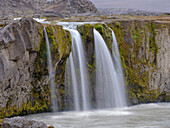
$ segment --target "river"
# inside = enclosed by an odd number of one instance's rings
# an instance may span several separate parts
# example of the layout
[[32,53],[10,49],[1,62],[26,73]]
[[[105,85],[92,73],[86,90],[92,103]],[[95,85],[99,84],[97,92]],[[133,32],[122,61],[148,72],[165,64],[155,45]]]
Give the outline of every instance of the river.
[[35,114],[27,116],[26,117],[27,119],[31,119],[44,122],[48,125],[52,125],[56,128],[170,128],[170,103],[152,103],[150,104],[144,104],[118,109],[97,110],[88,111],[80,112],[63,112],[51,113]]

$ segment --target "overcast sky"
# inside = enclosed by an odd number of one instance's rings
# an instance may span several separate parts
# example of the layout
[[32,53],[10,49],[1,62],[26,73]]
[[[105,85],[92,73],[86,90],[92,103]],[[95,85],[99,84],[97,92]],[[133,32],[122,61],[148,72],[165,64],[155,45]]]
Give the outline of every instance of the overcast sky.
[[91,0],[96,6],[98,8],[126,8],[142,10],[148,11],[159,12],[169,12],[170,14],[170,0]]

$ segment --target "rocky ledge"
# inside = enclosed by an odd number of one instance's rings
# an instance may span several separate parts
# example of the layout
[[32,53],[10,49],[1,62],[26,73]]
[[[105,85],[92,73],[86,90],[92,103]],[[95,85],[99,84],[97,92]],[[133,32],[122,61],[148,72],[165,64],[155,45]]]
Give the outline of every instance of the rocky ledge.
[[[63,19],[62,21],[91,21],[106,22],[92,25],[87,24],[79,26],[78,29],[83,39],[86,50],[86,54],[90,73],[91,73],[91,82],[94,83],[95,65],[93,53],[94,47],[93,30],[94,26],[101,34],[107,43],[109,48],[111,49],[112,39],[109,27],[114,30],[118,42],[122,64],[124,71],[127,88],[127,92],[129,97],[129,105],[148,102],[170,101],[170,69],[169,65],[170,61],[169,59],[170,53],[168,49],[170,49],[170,17],[145,17],[119,16],[102,16],[100,17],[83,17],[67,19]],[[0,108],[0,118],[44,112],[51,111],[51,100],[49,80],[47,57],[47,50],[43,31],[45,27],[41,24],[30,18],[25,18],[3,26],[0,31]],[[64,111],[65,91],[67,87],[64,82],[65,70],[65,65],[68,57],[71,51],[71,37],[70,33],[62,28],[62,26],[54,25],[45,25],[48,35],[52,55],[53,65],[56,70],[55,79],[56,91],[60,92],[58,96],[53,96],[55,99],[60,98],[58,105],[58,111]],[[92,85],[91,89],[95,90]]]

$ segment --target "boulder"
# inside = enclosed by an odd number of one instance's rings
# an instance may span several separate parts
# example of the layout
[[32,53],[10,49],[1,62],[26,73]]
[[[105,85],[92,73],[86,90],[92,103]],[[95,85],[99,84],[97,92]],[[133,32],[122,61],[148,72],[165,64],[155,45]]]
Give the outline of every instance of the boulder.
[[23,117],[15,117],[13,118],[7,118],[3,119],[3,127],[6,128],[48,128],[46,124],[42,122],[31,120],[27,120]]

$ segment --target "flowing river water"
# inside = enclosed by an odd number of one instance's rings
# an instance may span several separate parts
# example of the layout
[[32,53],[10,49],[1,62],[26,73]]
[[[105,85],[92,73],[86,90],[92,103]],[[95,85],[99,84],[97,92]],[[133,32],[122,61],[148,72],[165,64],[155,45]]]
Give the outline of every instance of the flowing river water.
[[144,104],[118,109],[114,109],[85,111],[77,112],[78,111],[70,112],[63,112],[51,113],[35,114],[27,116],[25,118],[44,122],[48,125],[52,125],[56,128],[170,128],[170,103],[152,103],[150,104]]

